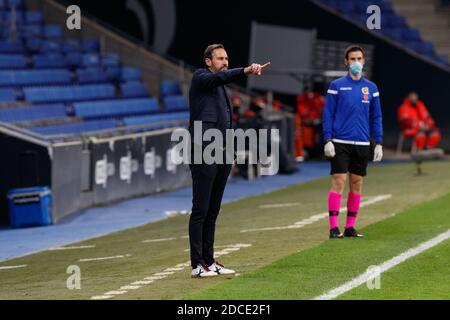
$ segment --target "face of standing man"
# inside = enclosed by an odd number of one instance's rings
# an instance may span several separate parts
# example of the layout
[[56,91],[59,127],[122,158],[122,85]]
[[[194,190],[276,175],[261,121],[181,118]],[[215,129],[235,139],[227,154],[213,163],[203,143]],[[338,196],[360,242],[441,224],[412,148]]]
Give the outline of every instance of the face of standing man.
[[229,64],[227,52],[222,48],[217,48],[212,51],[211,56],[210,58],[205,58],[205,63],[210,70],[210,71],[215,73],[216,72],[224,71],[228,69]]
[[348,52],[345,60],[345,64],[349,69],[350,75],[354,78],[359,78],[362,76],[362,72],[365,61],[364,55],[362,51],[356,50],[358,51],[354,51]]

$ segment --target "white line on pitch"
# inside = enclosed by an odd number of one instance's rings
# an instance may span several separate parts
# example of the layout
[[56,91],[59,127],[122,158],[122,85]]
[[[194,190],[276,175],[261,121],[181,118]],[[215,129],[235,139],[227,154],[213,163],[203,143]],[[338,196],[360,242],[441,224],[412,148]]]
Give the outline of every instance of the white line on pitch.
[[50,248],[47,250],[51,251],[66,250],[86,249],[90,248],[94,248],[97,246],[93,245],[87,245],[85,246],[76,246],[62,247],[58,247]]
[[125,254],[127,255],[121,255],[106,257],[92,258],[84,259],[80,259],[79,262],[99,261],[106,260],[119,259],[128,257],[132,256],[129,254]]
[[280,208],[289,207],[298,206],[301,204],[297,202],[293,203],[288,203],[270,204],[260,205],[259,208],[262,209]]
[[[330,214],[327,212],[317,214],[303,220],[297,222],[291,225],[285,226],[271,227],[252,229],[247,229],[241,230],[241,233],[249,232],[264,231],[280,230],[293,229],[297,229],[302,228],[305,226],[326,218]],[[361,202],[360,206],[361,208],[367,206],[371,205],[378,202],[386,200],[392,197],[390,193],[389,195],[382,195],[373,197],[369,197],[368,200]]]
[[25,265],[9,266],[2,266],[1,265],[0,270],[4,270],[15,269],[27,267],[26,263]]
[[170,238],[154,239],[141,241],[144,243],[160,242],[168,241],[172,241],[178,239],[174,237]]
[[335,298],[367,282],[367,281],[376,277],[382,273],[419,254],[433,247],[450,238],[450,229],[445,232],[432,239],[425,242],[419,245],[414,248],[410,249],[391,259],[379,265],[379,273],[375,274],[372,272],[367,271],[359,276],[346,283],[339,287],[329,291],[317,297],[313,298],[313,300],[330,300]]
[[[173,267],[165,269],[163,272],[159,272],[152,275],[153,276],[146,277],[142,280],[136,281],[129,285],[123,286],[117,290],[107,292],[100,296],[94,296],[90,298],[93,300],[103,300],[112,298],[117,295],[120,295],[126,293],[130,290],[135,290],[140,288],[145,285],[153,283],[156,281],[164,279],[176,273],[174,271],[181,271],[190,266],[191,265],[190,261],[186,261],[188,262],[180,263]],[[252,246],[251,244],[235,244],[229,246],[225,249],[215,254],[215,257],[226,255],[238,250]]]

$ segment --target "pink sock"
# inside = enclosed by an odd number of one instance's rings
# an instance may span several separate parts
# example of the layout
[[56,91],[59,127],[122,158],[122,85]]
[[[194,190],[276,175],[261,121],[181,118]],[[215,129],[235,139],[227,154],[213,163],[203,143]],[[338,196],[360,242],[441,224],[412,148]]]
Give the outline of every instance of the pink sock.
[[348,195],[347,206],[347,213],[346,228],[354,227],[357,216],[359,210],[361,199],[361,195],[359,194],[355,194],[351,192],[350,191]]
[[341,194],[333,192],[329,192],[328,195],[328,202],[329,220],[330,230],[336,227],[338,227],[338,219],[340,208],[341,198]]

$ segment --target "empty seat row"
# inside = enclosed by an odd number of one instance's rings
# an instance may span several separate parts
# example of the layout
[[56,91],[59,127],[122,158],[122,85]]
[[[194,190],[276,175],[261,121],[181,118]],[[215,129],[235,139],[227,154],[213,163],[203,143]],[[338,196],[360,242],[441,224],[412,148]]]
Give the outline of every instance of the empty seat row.
[[180,111],[189,109],[189,105],[187,100],[185,96],[180,95],[178,96],[167,96],[163,98],[164,108],[165,106],[165,111],[171,111],[169,112],[176,111]]
[[66,110],[64,104],[56,104],[52,105],[40,106],[24,107],[16,108],[0,109],[0,121],[9,122],[28,121],[33,120],[55,118],[62,118],[66,117]]
[[69,86],[59,87],[55,86],[49,87],[25,87],[23,90],[25,99],[34,103],[59,102],[65,102],[89,100],[104,99],[113,98],[115,95],[115,87],[111,84],[101,84],[97,85],[91,85]]
[[57,84],[67,84],[71,82],[71,74],[69,70],[63,69],[53,69],[47,70],[44,69],[40,70],[16,70],[0,71],[0,86],[19,86],[34,85]]
[[24,55],[16,54],[0,54],[0,69],[22,69],[27,67],[27,59]]
[[79,117],[88,118],[117,117],[134,114],[149,114],[159,112],[160,110],[157,100],[153,98],[138,98],[136,99],[110,100],[104,101],[94,101],[74,103],[73,106],[75,111],[75,115]]
[[144,97],[149,96],[147,89],[143,83],[138,81],[131,81],[133,82],[129,82],[121,84],[121,88],[122,96],[125,97]]
[[91,132],[108,129],[116,127],[118,123],[117,120],[111,119],[104,119],[106,120],[86,121],[87,122],[72,123],[60,125],[54,125],[50,126],[29,128],[29,130],[42,135],[50,135],[71,134],[87,132]]
[[122,120],[126,126],[131,126],[148,124],[161,122],[176,121],[189,121],[189,112],[181,112],[177,113],[161,114],[144,116],[126,117]]
[[0,89],[0,102],[9,102],[16,101],[17,99],[16,93],[14,89],[7,88],[9,89]]

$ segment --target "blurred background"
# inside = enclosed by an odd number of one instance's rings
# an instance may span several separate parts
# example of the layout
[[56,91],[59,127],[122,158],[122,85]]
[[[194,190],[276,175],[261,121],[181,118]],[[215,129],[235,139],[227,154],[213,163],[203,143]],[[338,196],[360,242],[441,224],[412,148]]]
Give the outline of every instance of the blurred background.
[[[210,1],[152,0],[71,1],[41,0],[0,0],[0,146],[3,155],[0,168],[0,225],[5,228],[54,224],[69,218],[87,208],[114,204],[121,200],[179,189],[190,185],[190,173],[187,166],[172,164],[170,134],[177,128],[186,127],[189,119],[188,92],[192,72],[203,65],[203,50],[211,43],[223,43],[230,57],[230,67],[246,66],[253,62],[272,62],[264,76],[229,86],[235,128],[279,128],[281,136],[280,174],[302,174],[302,164],[311,161],[323,161],[322,151],[321,120],[325,94],[330,81],[345,75],[344,49],[352,43],[361,44],[366,54],[365,76],[376,83],[380,91],[384,121],[386,158],[393,160],[407,159],[418,150],[450,150],[450,2],[446,0],[330,0],[276,1],[229,1],[216,5]],[[233,169],[233,179],[258,180],[258,166],[239,165]],[[66,10],[71,4],[81,8],[81,29],[70,30],[66,24],[72,13]],[[366,23],[371,14],[366,11],[371,4],[380,7],[381,29],[370,30]]]

